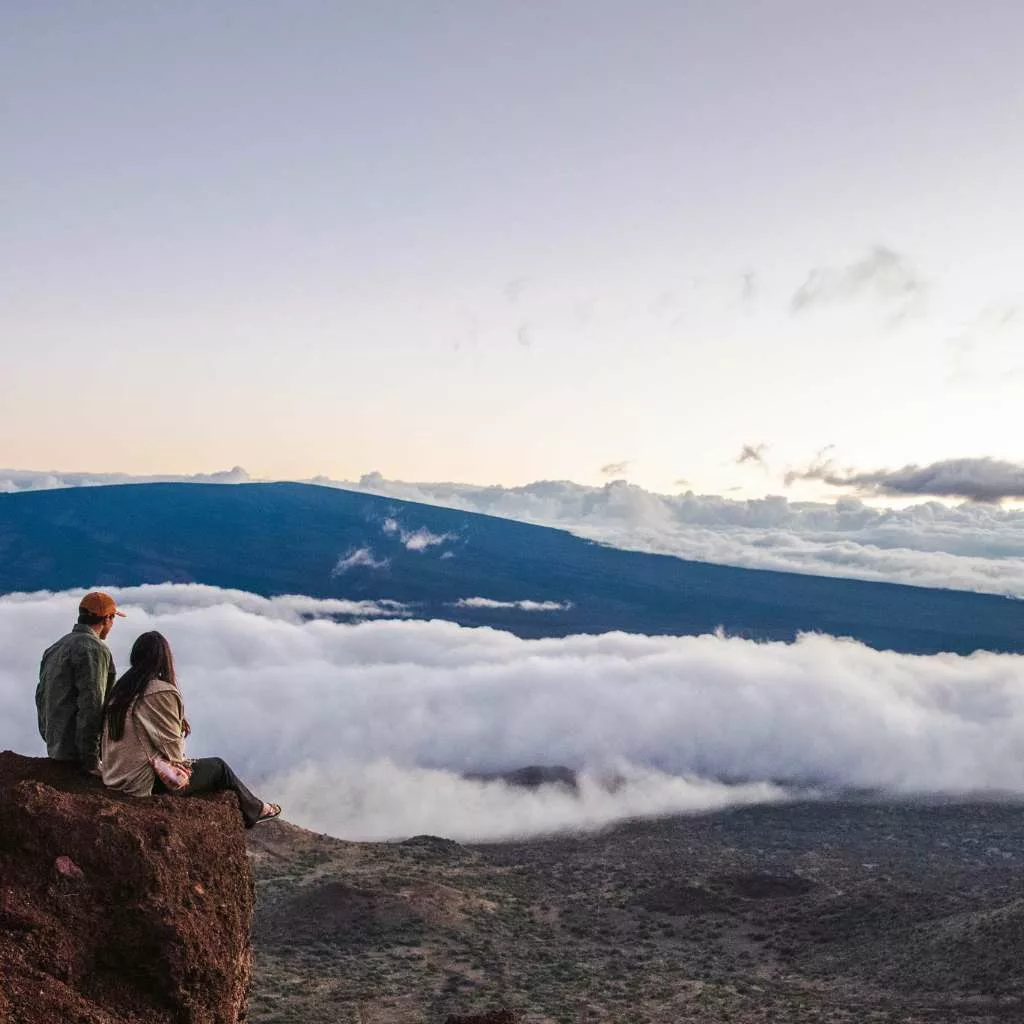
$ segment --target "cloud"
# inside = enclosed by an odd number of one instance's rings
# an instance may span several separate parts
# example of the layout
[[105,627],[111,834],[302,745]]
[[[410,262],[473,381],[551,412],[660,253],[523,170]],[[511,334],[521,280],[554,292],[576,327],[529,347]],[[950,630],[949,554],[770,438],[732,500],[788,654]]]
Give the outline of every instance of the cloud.
[[830,445],[819,450],[809,465],[803,469],[791,468],[784,474],[784,484],[788,489],[794,483],[801,480],[813,480],[825,482],[825,478],[837,472],[835,461],[833,456],[834,446]]
[[[499,838],[597,826],[635,816],[702,811],[739,803],[783,799],[791,792],[869,789],[893,794],[990,792],[1024,795],[1024,657],[994,654],[914,656],[875,651],[854,642],[813,635],[791,644],[762,644],[714,635],[682,638],[611,634],[525,641],[494,629],[466,629],[446,622],[387,619],[348,624],[296,615],[286,604],[195,587],[168,584],[115,593],[129,615],[109,637],[116,662],[123,671],[136,634],[158,628],[172,642],[193,733],[188,745],[191,756],[223,755],[259,794],[285,802],[287,816],[298,824],[346,838],[398,838],[423,831],[463,839]],[[40,651],[70,627],[80,592],[0,597],[0,746],[41,757],[32,693]],[[553,786],[527,792],[462,777],[471,772],[505,771],[533,764],[564,765],[582,773],[579,799]]]
[[599,472],[604,476],[616,477],[623,476],[628,470],[631,464],[631,460],[624,460],[624,461],[609,463],[602,466]]
[[[790,501],[782,495],[742,501],[715,495],[658,494],[618,479],[596,488],[565,481],[543,481],[512,488],[451,483],[411,483],[389,480],[376,472],[335,486],[566,529],[581,537],[618,547],[720,564],[1002,594],[1024,597],[1024,512],[977,504],[951,508],[931,501],[900,510],[870,507],[851,495],[831,503]],[[819,462],[827,461],[831,447],[822,450]]]
[[[756,803],[773,803],[786,799],[786,790],[772,783],[725,784],[711,780],[681,777],[624,764],[617,770],[614,788],[598,775],[582,773],[576,794],[552,785],[533,792],[497,782],[474,781],[452,771],[400,766],[387,759],[362,764],[338,760],[315,766],[304,765],[273,780],[274,799],[284,804],[288,820],[299,819],[314,830],[336,835],[342,822],[346,838],[369,840],[400,839],[419,834],[438,834],[461,841],[514,840],[525,836],[596,830],[627,819],[701,813]],[[348,831],[348,822],[357,823],[355,834]]]
[[[231,608],[257,616],[263,620],[299,624],[314,619],[355,619],[409,617],[412,613],[409,605],[393,600],[355,600],[311,597],[304,595],[283,595],[267,597],[239,590],[194,583],[181,584],[147,584],[117,589],[119,600],[151,617],[171,616],[184,612],[194,612],[210,609]],[[0,601],[8,605],[37,605],[51,597],[50,592],[9,593],[0,596]],[[89,588],[61,593],[71,602],[79,599]],[[125,628],[134,629],[134,622],[129,622]]]
[[457,538],[456,534],[448,532],[441,534],[435,534],[425,527],[411,531],[404,529],[395,518],[386,518],[382,528],[384,533],[390,535],[398,535],[402,543],[407,550],[421,552],[433,546],[440,545]]
[[838,471],[831,460],[818,461],[805,471],[787,474],[787,483],[794,478],[819,480],[832,486],[854,488],[862,493],[895,496],[915,495],[967,499],[974,502],[995,503],[1008,499],[1024,499],[1024,464],[986,457],[943,460],[925,466],[909,465],[894,470],[858,471],[852,470]]
[[0,469],[0,493],[82,486],[95,486],[137,483],[174,482],[217,484],[246,483],[251,481],[251,476],[241,467],[237,466],[231,469],[207,474],[202,473],[190,475],[135,475],[120,473],[96,473]]
[[819,306],[870,299],[896,309],[896,315],[900,317],[907,314],[922,303],[926,292],[926,284],[902,255],[884,246],[876,246],[863,258],[841,267],[819,267],[810,271],[806,280],[793,295],[790,301],[790,312],[795,315]]
[[376,559],[370,548],[364,548],[352,549],[344,556],[339,559],[332,571],[333,576],[341,575],[355,568],[366,568],[374,570],[386,568],[389,564],[389,559]]
[[768,447],[765,443],[759,443],[757,444],[744,444],[741,449],[740,453],[736,459],[736,464],[743,464],[747,462],[753,462],[766,469],[765,455]]
[[[196,610],[228,606],[265,618],[297,624],[312,618],[327,619],[339,617],[349,619],[403,617],[413,614],[407,604],[391,600],[382,601],[315,598],[303,595],[282,595],[269,598],[239,590],[190,583],[186,584],[149,584],[118,589],[121,600],[142,610],[149,615],[171,615],[183,610]],[[38,601],[40,594],[11,594],[4,599],[14,603]]]
[[536,601],[527,599],[515,601],[504,601],[481,597],[462,598],[453,603],[453,607],[491,609],[516,609],[526,611],[556,611],[567,610],[572,607],[572,602]]

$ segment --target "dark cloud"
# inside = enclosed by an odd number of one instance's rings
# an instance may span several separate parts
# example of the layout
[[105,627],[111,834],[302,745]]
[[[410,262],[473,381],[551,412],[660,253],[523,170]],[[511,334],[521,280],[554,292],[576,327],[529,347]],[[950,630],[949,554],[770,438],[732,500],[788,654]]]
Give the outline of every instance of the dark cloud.
[[805,468],[791,468],[785,473],[784,483],[787,488],[797,481],[802,479],[811,480],[824,480],[826,475],[837,471],[831,454],[835,449],[834,443],[824,446],[817,451],[809,465]]
[[811,270],[807,278],[790,299],[791,314],[798,314],[819,305],[869,298],[898,308],[894,316],[896,320],[904,319],[924,298],[927,285],[902,255],[884,246],[875,246],[864,259],[839,267],[819,267]]
[[764,443],[758,443],[756,444],[744,444],[739,454],[735,460],[737,464],[743,464],[748,462],[752,462],[764,467],[766,467],[765,456],[768,446]]
[[1024,464],[986,457],[943,460],[924,466],[913,464],[891,470],[883,469],[872,471],[838,470],[830,460],[817,462],[804,471],[787,474],[787,484],[796,479],[819,480],[831,486],[852,488],[865,493],[893,496],[923,496],[961,498],[977,502],[996,503],[1008,499],[1024,499]]
[[612,477],[621,477],[627,472],[631,464],[631,460],[624,460],[624,461],[609,463],[602,466],[600,470],[602,475]]

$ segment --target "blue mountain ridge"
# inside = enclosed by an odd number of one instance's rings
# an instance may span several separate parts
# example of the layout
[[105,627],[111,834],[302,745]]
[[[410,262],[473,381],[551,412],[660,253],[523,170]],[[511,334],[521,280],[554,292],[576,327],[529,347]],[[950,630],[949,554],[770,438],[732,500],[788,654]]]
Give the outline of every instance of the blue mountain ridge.
[[[488,625],[528,638],[621,630],[650,634],[696,635],[722,628],[729,634],[762,640],[790,640],[803,630],[852,637],[874,647],[912,653],[996,651],[1024,653],[1024,603],[998,596],[724,566],[606,547],[560,530],[483,515],[315,485],[288,483],[225,485],[155,483],[0,494],[0,592],[58,590],[99,584],[113,589],[147,583],[197,582],[269,596],[291,594],[362,600],[392,599],[408,604],[417,618],[441,618],[470,626]],[[558,611],[455,607],[455,602],[466,597],[569,603]],[[399,531],[384,529],[389,518],[407,532],[425,529],[449,539],[421,550],[408,549]],[[356,565],[338,574],[338,560],[364,547],[384,566]]]

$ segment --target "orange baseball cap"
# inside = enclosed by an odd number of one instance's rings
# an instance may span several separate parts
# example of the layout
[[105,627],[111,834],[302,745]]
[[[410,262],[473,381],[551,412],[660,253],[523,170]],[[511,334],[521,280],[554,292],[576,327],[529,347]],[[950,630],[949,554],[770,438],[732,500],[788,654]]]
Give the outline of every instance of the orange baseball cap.
[[103,618],[113,615],[125,617],[125,613],[119,611],[113,598],[104,592],[90,592],[83,597],[78,610],[87,612],[95,616]]

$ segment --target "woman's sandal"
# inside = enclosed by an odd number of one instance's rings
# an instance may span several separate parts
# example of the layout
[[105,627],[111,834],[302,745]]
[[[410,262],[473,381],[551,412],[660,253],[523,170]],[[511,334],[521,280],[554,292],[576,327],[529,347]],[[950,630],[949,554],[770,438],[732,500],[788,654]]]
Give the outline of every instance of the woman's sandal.
[[270,808],[270,812],[259,816],[253,824],[257,824],[271,820],[277,817],[281,814],[282,809],[280,805],[273,803],[267,804]]

